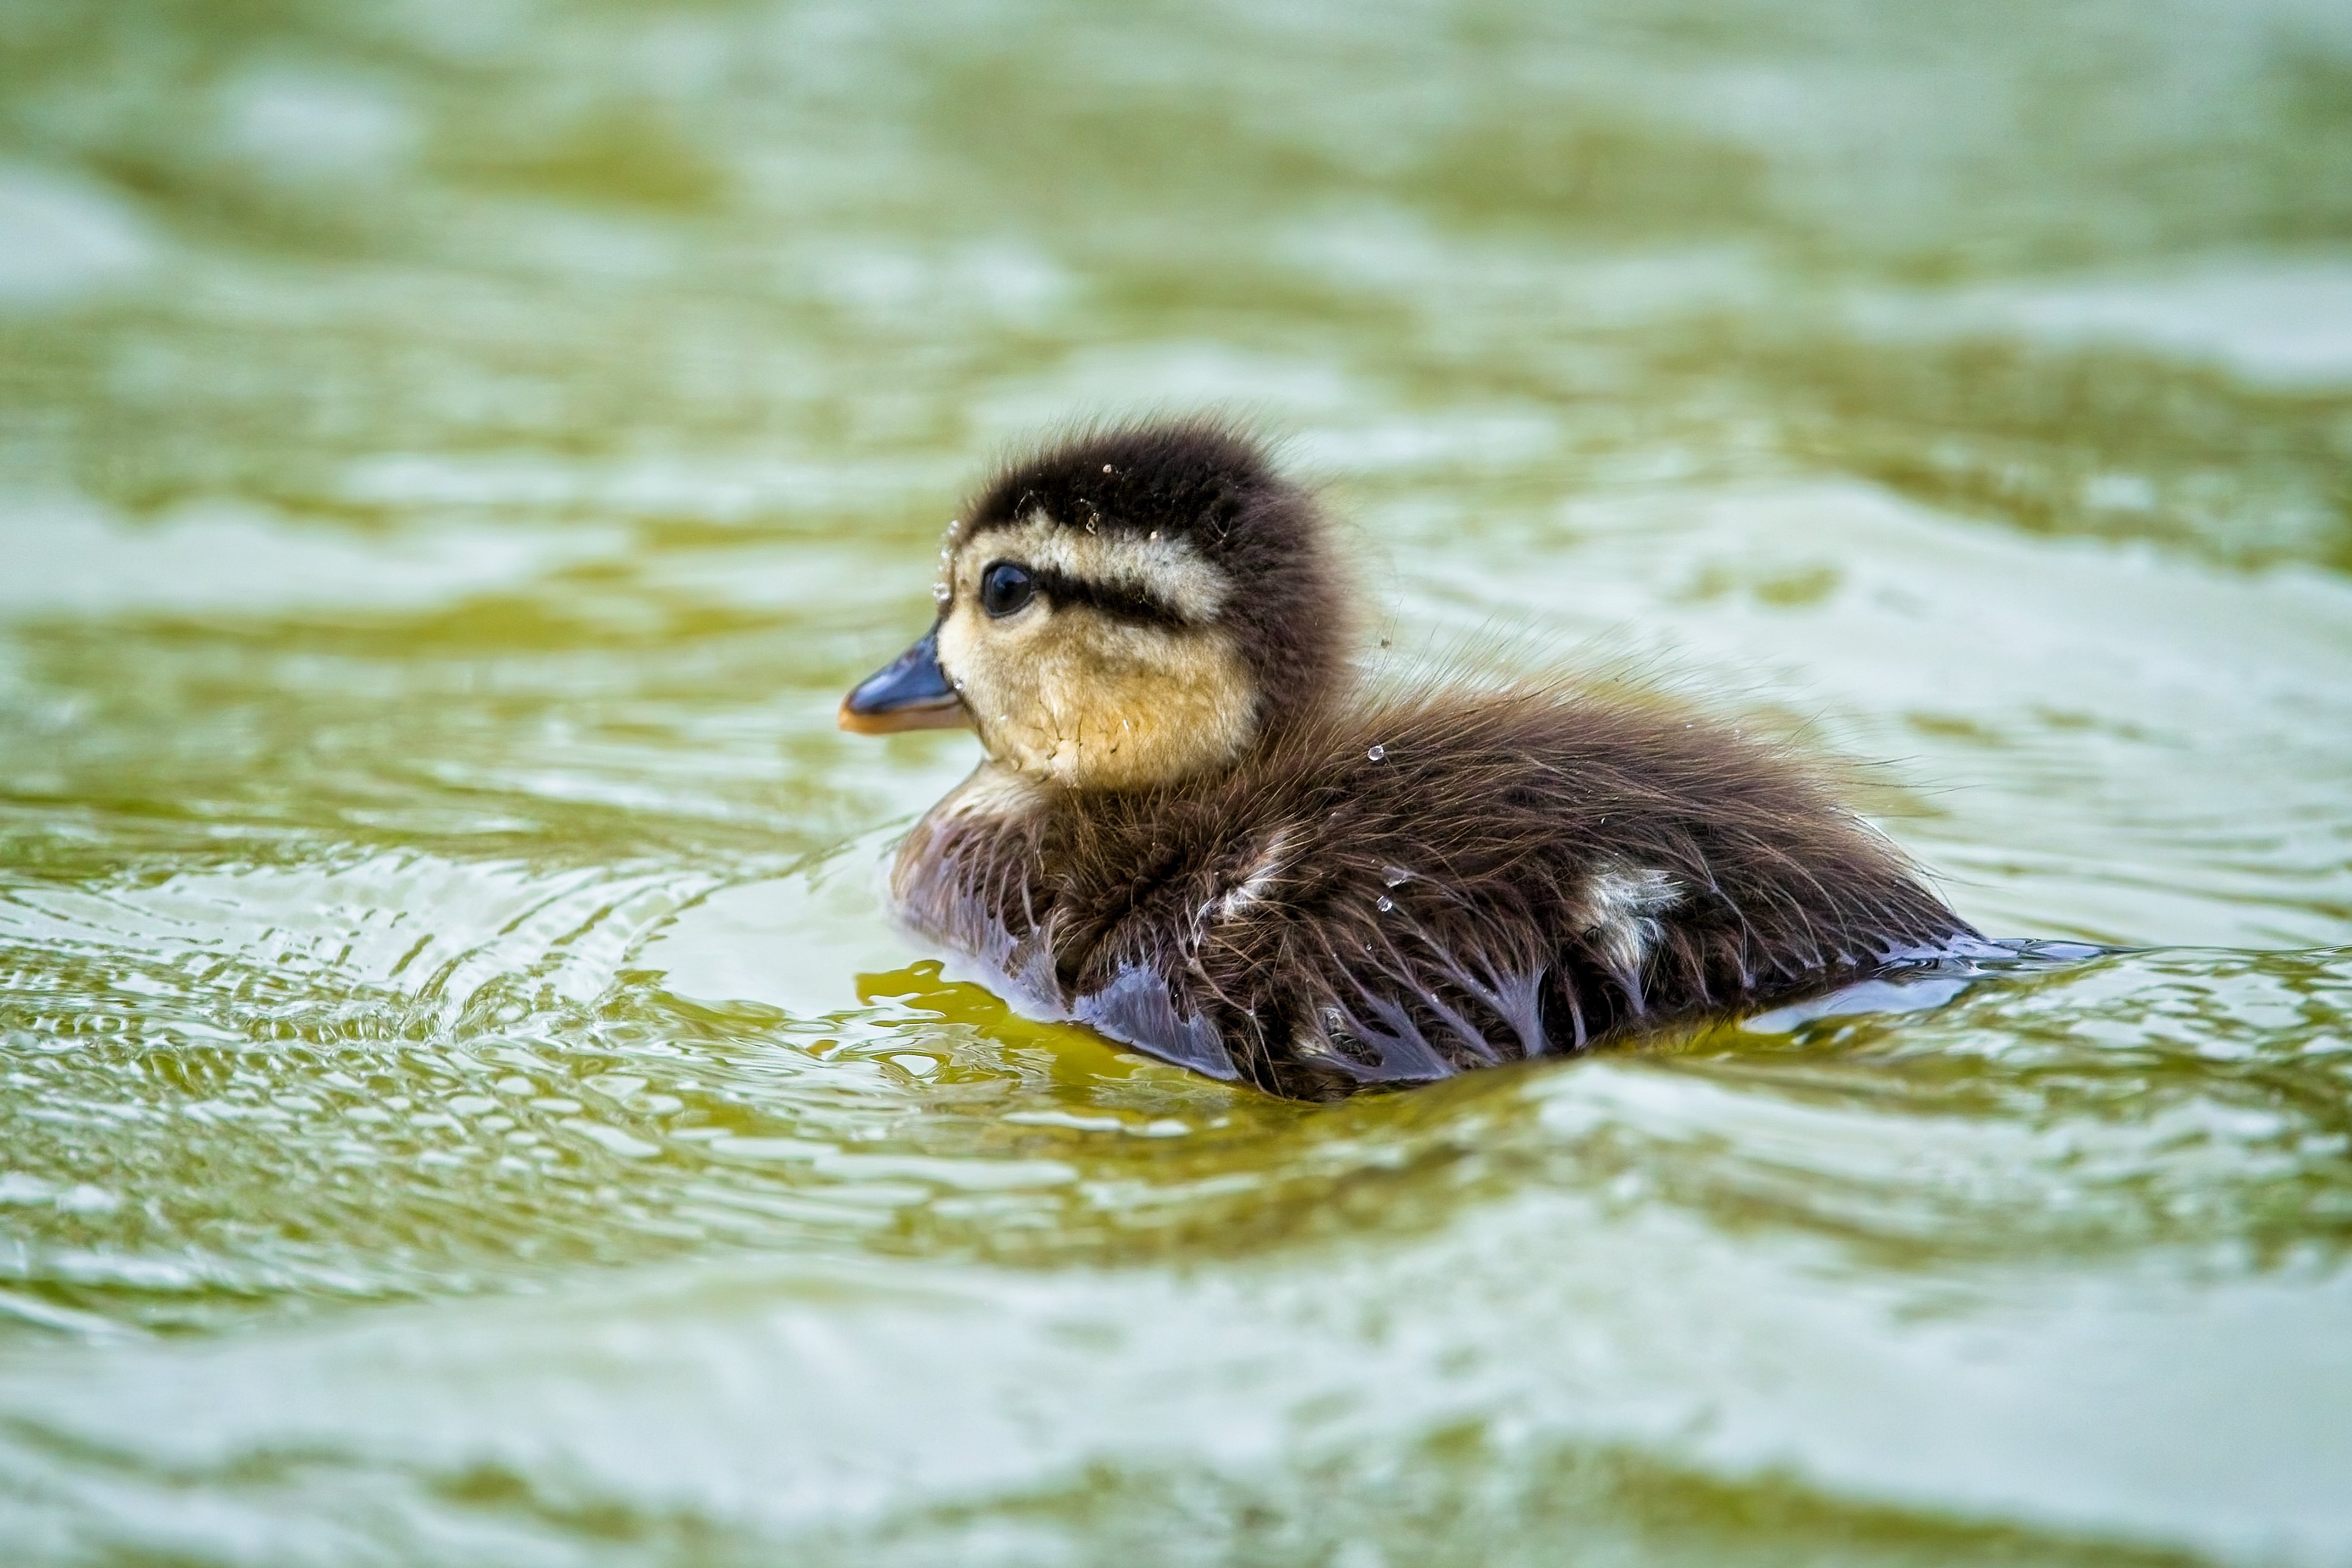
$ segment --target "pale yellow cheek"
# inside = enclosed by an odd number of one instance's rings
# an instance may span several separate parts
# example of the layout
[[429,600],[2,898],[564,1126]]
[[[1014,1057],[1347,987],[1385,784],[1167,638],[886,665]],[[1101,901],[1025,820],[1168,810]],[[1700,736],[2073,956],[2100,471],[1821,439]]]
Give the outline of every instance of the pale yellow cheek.
[[1104,693],[1105,700],[1089,717],[1082,745],[1067,762],[1072,782],[1121,788],[1177,778],[1227,761],[1247,742],[1249,727],[1229,708],[1238,696],[1193,689],[1129,686]]
[[970,604],[961,604],[941,623],[938,641],[941,667],[966,702],[984,750],[993,758],[1027,770],[1018,758],[1034,747],[1032,736],[1039,721],[1036,707],[1042,660],[1040,644],[1050,639],[1050,628],[1042,616],[1034,615],[1010,626],[986,622]]
[[1255,735],[1255,704],[1238,663],[1222,638],[1202,634],[1177,636],[1121,631],[1075,639],[1042,673],[1036,721],[1024,728],[1022,766],[1074,787],[1133,787],[1179,778],[1230,762]]
[[959,605],[940,621],[936,644],[941,669],[960,684],[967,679],[978,652],[976,617],[969,605]]
[[1256,701],[1236,654],[1223,637],[1210,631],[1175,632],[1128,626],[1067,611],[989,622],[967,603],[958,605],[942,625],[938,637],[942,667],[965,698],[984,749],[996,763],[1023,775],[1074,787],[1133,787],[1182,777],[1231,762],[1255,737]]

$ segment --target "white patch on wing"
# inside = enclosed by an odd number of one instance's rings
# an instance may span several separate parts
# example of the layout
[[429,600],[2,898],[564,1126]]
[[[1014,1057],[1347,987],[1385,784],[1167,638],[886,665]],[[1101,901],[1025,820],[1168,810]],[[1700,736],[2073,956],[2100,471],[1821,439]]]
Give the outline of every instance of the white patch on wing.
[[1258,858],[1242,880],[1223,895],[1216,904],[1219,920],[1230,920],[1262,900],[1284,869],[1283,855],[1288,830],[1281,827],[1276,831]]
[[1597,870],[1587,884],[1587,926],[1605,956],[1621,973],[1638,975],[1663,930],[1657,916],[1673,908],[1684,896],[1680,884],[1665,871],[1618,866]]

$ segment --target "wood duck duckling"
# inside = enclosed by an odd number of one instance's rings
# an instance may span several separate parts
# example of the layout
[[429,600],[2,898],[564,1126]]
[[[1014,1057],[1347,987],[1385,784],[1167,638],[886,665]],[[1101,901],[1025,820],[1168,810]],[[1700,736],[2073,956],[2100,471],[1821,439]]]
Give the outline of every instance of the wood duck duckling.
[[1661,1025],[1786,1000],[1923,962],[1980,940],[1802,759],[1652,698],[1610,694],[1552,678],[1498,687],[1439,680],[1381,695],[1354,682],[1349,582],[1318,505],[1242,433],[1198,420],[1147,423],[1081,435],[1003,468],[948,531],[932,630],[842,701],[840,725],[859,732],[970,725],[984,758],[903,840],[890,879],[898,914],[916,933],[976,963],[1024,1009],[1081,1022],[1129,1047],[1213,1077],[1306,1100],[1430,1080],[1513,1059],[1574,1053]]

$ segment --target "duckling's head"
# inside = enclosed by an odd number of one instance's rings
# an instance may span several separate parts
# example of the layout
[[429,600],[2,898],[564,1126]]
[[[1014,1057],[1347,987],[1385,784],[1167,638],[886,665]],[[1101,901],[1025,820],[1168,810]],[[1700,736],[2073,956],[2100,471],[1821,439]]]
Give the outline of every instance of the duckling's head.
[[1224,769],[1328,700],[1348,666],[1349,598],[1320,515],[1306,490],[1278,476],[1259,445],[1229,426],[1199,419],[1141,424],[1085,433],[1007,465],[950,528],[942,552],[935,627],[898,660],[851,691],[839,710],[842,728],[865,732],[971,724],[993,761],[1018,773],[1076,788],[1138,788]]

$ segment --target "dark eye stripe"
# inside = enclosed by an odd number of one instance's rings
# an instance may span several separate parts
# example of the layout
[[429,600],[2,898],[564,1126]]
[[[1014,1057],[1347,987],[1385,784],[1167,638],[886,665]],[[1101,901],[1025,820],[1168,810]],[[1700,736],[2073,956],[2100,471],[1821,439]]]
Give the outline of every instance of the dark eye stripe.
[[1171,603],[1145,588],[1130,584],[1108,584],[1076,576],[1046,567],[1030,568],[1037,588],[1057,605],[1085,606],[1118,619],[1171,628],[1181,627],[1193,623]]

